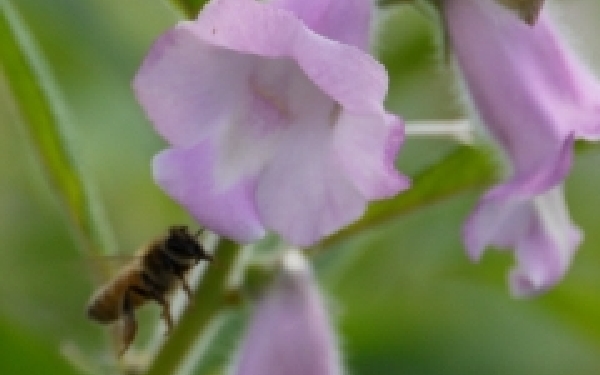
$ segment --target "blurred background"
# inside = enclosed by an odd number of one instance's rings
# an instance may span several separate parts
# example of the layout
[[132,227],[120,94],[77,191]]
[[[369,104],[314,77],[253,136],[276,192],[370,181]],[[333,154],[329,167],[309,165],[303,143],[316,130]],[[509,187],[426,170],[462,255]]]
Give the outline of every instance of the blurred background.
[[[510,253],[488,252],[479,265],[471,264],[465,256],[460,237],[461,225],[482,191],[465,192],[389,220],[375,228],[332,245],[314,258],[323,290],[329,296],[350,374],[463,375],[473,374],[552,375],[600,373],[600,196],[600,147],[586,147],[579,151],[565,189],[573,219],[587,235],[565,280],[547,294],[532,300],[516,300],[510,297],[505,277],[514,260]],[[180,18],[163,0],[17,0],[13,2],[36,39],[55,76],[67,108],[70,147],[84,173],[89,178],[111,226],[118,251],[128,254],[175,222],[198,226],[153,184],[150,173],[150,159],[165,143],[154,133],[134,99],[129,83],[153,40]],[[65,212],[48,186],[31,144],[19,124],[20,118],[4,78],[0,75],[0,374],[39,373],[50,374],[115,373],[114,360],[105,328],[87,320],[84,311],[88,298],[96,287],[90,273],[90,256],[81,252],[73,238]],[[394,6],[382,10],[375,52],[387,67],[392,78],[387,108],[408,120],[460,119],[462,112],[451,70],[442,64],[436,20],[410,6]],[[596,0],[547,1],[571,42],[600,78],[600,42],[597,37],[600,5]],[[441,160],[458,145],[451,139],[408,139],[397,161],[401,170],[412,175]],[[237,344],[233,334],[215,341],[208,364],[197,368],[197,374],[219,374]],[[136,343],[142,353],[159,310],[150,306],[141,311],[142,332]]]

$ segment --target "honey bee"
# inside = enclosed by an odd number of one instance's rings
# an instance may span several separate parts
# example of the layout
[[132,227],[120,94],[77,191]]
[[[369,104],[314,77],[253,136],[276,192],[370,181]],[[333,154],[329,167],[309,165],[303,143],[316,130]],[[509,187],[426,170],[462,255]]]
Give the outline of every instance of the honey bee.
[[187,273],[201,260],[212,261],[212,256],[207,254],[197,238],[201,232],[191,235],[186,226],[170,226],[167,235],[158,238],[139,250],[134,259],[127,265],[110,281],[96,292],[91,298],[87,308],[87,314],[90,319],[105,324],[115,322],[121,319],[120,334],[121,346],[118,352],[119,357],[123,355],[135,337],[137,329],[137,324],[134,310],[148,301],[156,301],[162,308],[162,315],[167,327],[167,334],[173,327],[173,321],[170,313],[169,296],[180,284],[190,299],[192,292],[186,280]]

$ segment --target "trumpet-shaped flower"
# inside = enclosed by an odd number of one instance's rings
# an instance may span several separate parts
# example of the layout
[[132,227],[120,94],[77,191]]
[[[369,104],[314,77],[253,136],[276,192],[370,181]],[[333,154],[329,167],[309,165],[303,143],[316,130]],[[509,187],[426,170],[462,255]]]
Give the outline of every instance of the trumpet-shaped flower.
[[136,95],[156,129],[172,146],[156,156],[153,165],[155,179],[164,190],[189,210],[201,224],[220,234],[241,242],[254,241],[271,229],[293,245],[309,245],[358,218],[369,200],[388,197],[407,187],[407,179],[394,169],[394,159],[403,139],[403,125],[399,119],[385,112],[382,104],[387,90],[387,78],[384,68],[366,53],[371,0],[275,0],[268,2],[249,0],[212,0],[194,21],[181,22],[155,42],[134,80]]
[[544,11],[535,25],[529,26],[492,0],[444,0],[441,4],[449,38],[474,109],[491,135],[502,148],[512,168],[511,176],[507,181],[491,189],[482,199],[466,223],[464,235],[468,254],[477,261],[488,245],[515,248],[518,265],[509,277],[515,295],[530,295],[545,290],[561,280],[581,239],[580,231],[571,222],[564,201],[561,185],[571,166],[573,141],[577,138],[596,139],[600,136],[600,85],[559,39]]
[[343,375],[342,367],[335,339],[320,295],[313,279],[312,273],[306,261],[299,252],[291,250],[285,256],[281,273],[264,297],[258,303],[241,346],[238,360],[235,365],[233,375]]

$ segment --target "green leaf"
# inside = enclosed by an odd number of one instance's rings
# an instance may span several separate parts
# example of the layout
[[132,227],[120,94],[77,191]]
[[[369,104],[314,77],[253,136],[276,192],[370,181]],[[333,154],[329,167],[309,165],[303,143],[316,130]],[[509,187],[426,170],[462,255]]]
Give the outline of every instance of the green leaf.
[[467,146],[460,146],[451,152],[440,162],[435,164],[413,177],[412,187],[391,199],[379,201],[372,203],[364,216],[359,220],[324,240],[319,247],[325,247],[365,230],[372,228],[394,218],[424,206],[432,204],[441,200],[472,189],[480,189],[488,185],[495,180],[497,168],[490,155],[487,151]]
[[171,3],[184,14],[185,18],[190,19],[195,19],[202,8],[207,1],[208,0],[169,0],[170,4]]
[[49,343],[43,341],[31,334],[25,329],[11,322],[0,320],[0,337],[3,347],[0,356],[0,373],[5,374],[43,374],[50,375],[54,374],[73,375],[80,373],[72,368],[61,354],[59,348]]
[[67,139],[65,129],[67,122],[67,117],[63,101],[47,65],[17,11],[8,0],[0,0],[0,65],[21,116],[19,123],[28,136],[42,166],[49,184],[59,198],[68,215],[76,236],[88,253],[99,254],[113,248],[107,229],[84,183],[84,178],[67,146]]

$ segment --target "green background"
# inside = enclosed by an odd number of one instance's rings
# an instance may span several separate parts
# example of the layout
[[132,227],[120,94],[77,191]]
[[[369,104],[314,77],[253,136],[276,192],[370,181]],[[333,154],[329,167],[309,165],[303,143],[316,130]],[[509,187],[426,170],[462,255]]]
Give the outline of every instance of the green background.
[[[433,374],[590,375],[600,373],[600,195],[600,147],[585,147],[578,152],[565,189],[573,219],[587,234],[565,280],[544,296],[529,300],[514,300],[509,294],[505,280],[513,261],[511,253],[487,252],[481,264],[473,265],[466,259],[459,234],[463,222],[482,190],[463,191],[444,200],[391,218],[368,230],[335,243],[314,257],[323,289],[329,297],[349,374]],[[160,0],[17,0],[13,2],[37,40],[64,97],[68,116],[69,146],[103,206],[120,251],[127,254],[171,224],[194,222],[155,186],[150,175],[149,160],[165,143],[154,133],[134,99],[129,84],[141,60],[154,39],[178,20],[178,14]],[[95,286],[92,268],[97,259],[80,251],[60,202],[49,188],[3,76],[0,80],[0,374],[117,373],[106,329],[87,320],[83,310]],[[391,84],[387,108],[408,120],[451,119],[463,116],[452,71],[443,65],[435,19],[408,6],[396,6],[385,11],[375,52],[390,70]],[[570,28],[574,44],[600,77],[600,42],[595,35],[600,7],[596,0],[548,1],[564,26]],[[412,176],[443,159],[456,145],[452,140],[408,138],[397,162],[401,169]],[[195,372],[217,374],[233,352],[242,318],[234,315],[210,348],[209,358]],[[143,362],[159,309],[151,307],[141,310],[142,332],[136,343]]]

